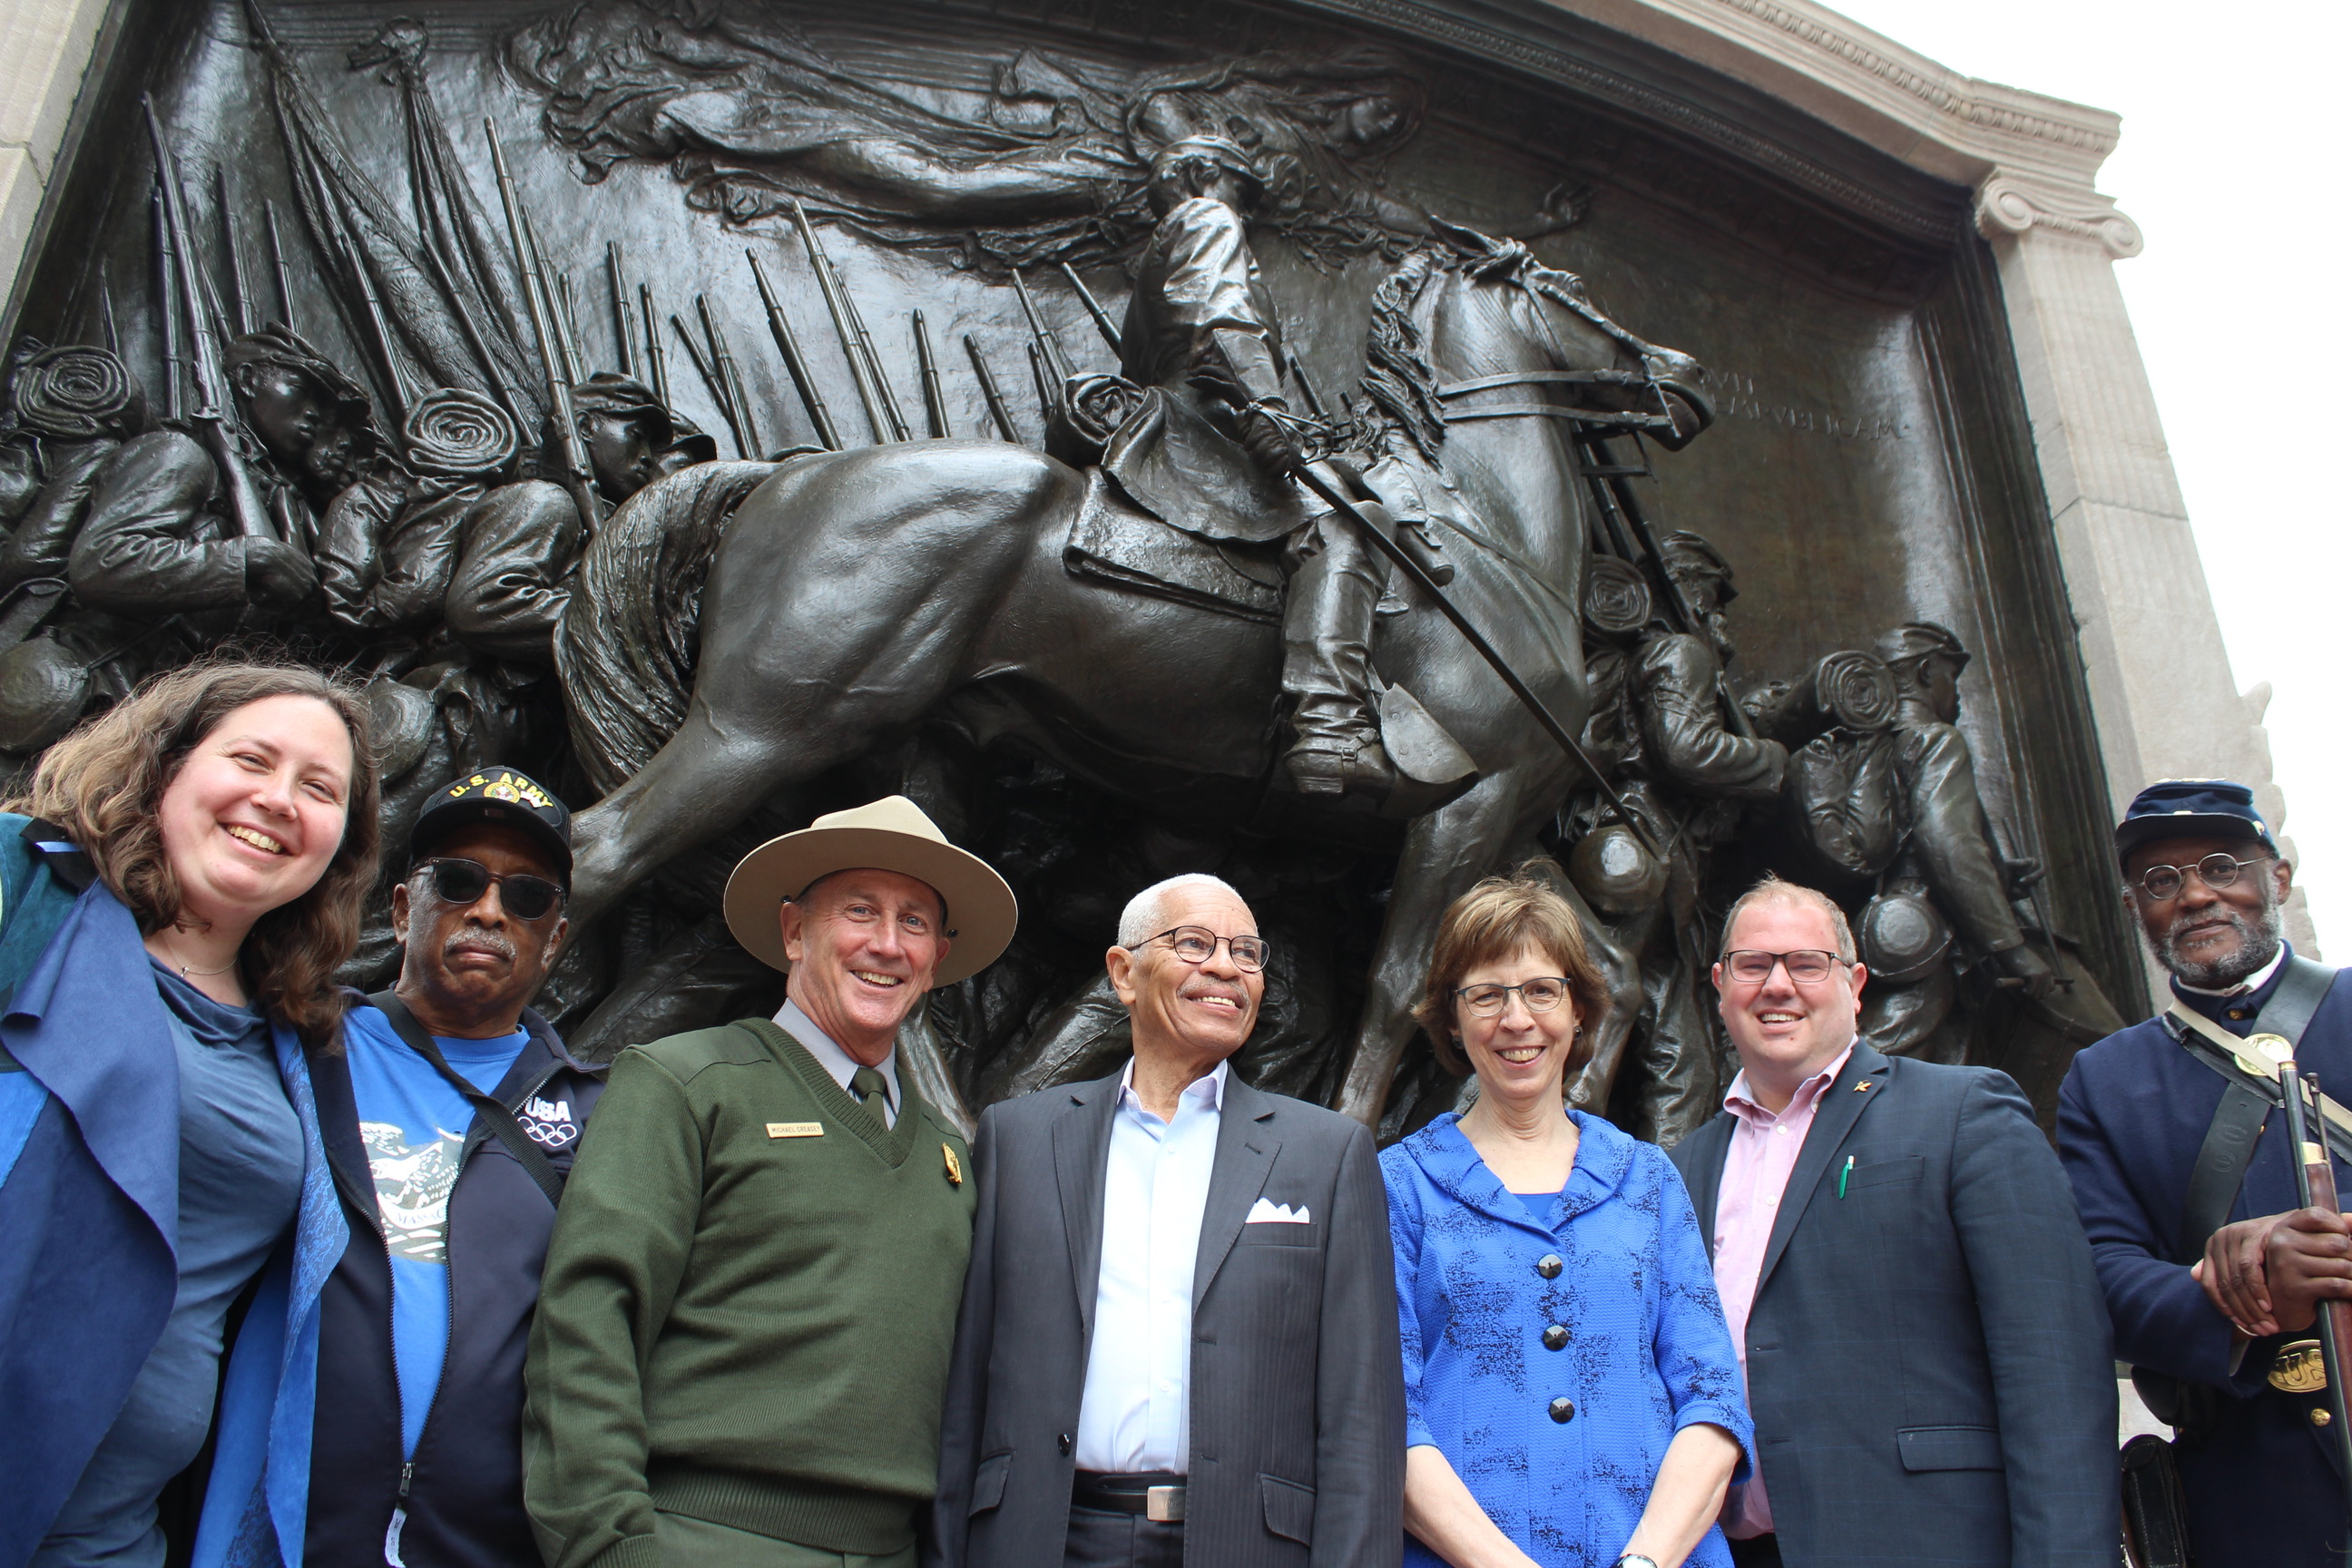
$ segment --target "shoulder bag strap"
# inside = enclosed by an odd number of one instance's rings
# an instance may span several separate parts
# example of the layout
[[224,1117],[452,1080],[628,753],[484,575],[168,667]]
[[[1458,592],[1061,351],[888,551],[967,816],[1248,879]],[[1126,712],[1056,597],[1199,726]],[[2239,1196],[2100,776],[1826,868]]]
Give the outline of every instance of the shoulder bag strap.
[[2203,1256],[2208,1239],[2227,1222],[2273,1101],[2242,1083],[2232,1080],[2226,1089],[2205,1135],[2190,1175],[2176,1257],[2182,1266],[2192,1265]]
[[479,1119],[525,1170],[552,1205],[560,1204],[564,1180],[523,1128],[511,1109],[494,1097],[481,1091],[451,1068],[434,1040],[393,990],[386,990],[368,995],[367,1001],[385,1015],[401,1038],[474,1107]]

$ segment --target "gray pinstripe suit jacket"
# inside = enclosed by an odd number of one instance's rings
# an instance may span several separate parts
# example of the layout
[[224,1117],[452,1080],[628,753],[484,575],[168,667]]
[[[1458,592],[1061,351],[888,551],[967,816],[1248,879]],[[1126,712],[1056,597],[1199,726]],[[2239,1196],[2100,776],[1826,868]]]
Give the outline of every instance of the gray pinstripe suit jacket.
[[[1335,1113],[1227,1079],[1195,1273],[1185,1560],[1189,1568],[1393,1568],[1402,1554],[1402,1392],[1392,1263],[1382,1185],[1369,1130]],[[1078,1423],[1102,1248],[1102,1206],[1118,1075],[1090,1083],[1051,1089],[989,1109],[973,1141],[979,1207],[945,1410],[940,1490],[924,1559],[935,1568],[1036,1568],[1063,1562]],[[1311,1211],[1309,1225],[1244,1225],[1259,1196]]]

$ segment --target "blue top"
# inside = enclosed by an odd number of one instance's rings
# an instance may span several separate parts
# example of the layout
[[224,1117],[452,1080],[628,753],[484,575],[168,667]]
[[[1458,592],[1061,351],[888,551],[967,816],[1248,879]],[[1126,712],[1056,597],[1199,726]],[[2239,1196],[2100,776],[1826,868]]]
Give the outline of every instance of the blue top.
[[[475,1110],[460,1092],[398,1037],[387,1017],[373,1005],[361,1005],[346,1015],[344,1038],[361,1136],[367,1153],[389,1255],[393,1294],[393,1342],[400,1406],[404,1458],[413,1458],[441,1377],[450,1327],[450,1278],[446,1249],[448,1205]],[[530,1038],[520,1028],[511,1034],[484,1040],[433,1037],[451,1068],[483,1093],[493,1093]]]
[[226,1312],[293,1221],[303,1172],[303,1131],[286,1095],[266,1020],[255,1011],[217,1002],[158,964],[153,968],[179,1068],[180,1134],[177,1287],[171,1312],[132,1388],[33,1559],[36,1568],[154,1568],[166,1558],[155,1504],[163,1486],[195,1459],[212,1422]]
[[[1581,1139],[1573,1171],[1544,1222],[1500,1183],[1447,1114],[1381,1153],[1397,1276],[1409,1445],[1437,1447],[1496,1527],[1538,1563],[1559,1568],[1614,1561],[1635,1529],[1671,1439],[1685,1426],[1707,1422],[1731,1432],[1741,1446],[1740,1480],[1752,1464],[1753,1428],[1706,1249],[1684,1184],[1662,1152],[1588,1114],[1570,1110]],[[1714,1526],[1687,1560],[1702,1568],[1728,1568],[1728,1549]],[[1443,1568],[1442,1559],[1408,1536],[1403,1561],[1415,1568]],[[1543,1332],[1554,1325],[1566,1331],[1560,1350],[1547,1349]],[[1564,1266],[1548,1279],[1539,1266],[1551,1256]],[[1551,1414],[1561,1398],[1574,1406],[1564,1423]]]

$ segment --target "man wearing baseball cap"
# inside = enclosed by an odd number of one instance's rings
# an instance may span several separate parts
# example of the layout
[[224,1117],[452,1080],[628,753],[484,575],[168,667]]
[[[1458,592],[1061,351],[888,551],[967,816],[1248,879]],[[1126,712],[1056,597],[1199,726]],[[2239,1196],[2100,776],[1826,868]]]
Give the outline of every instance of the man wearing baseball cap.
[[535,1559],[523,1504],[520,1441],[524,1357],[558,1195],[601,1082],[526,1004],[546,977],[568,935],[563,904],[572,868],[569,815],[562,803],[524,773],[499,766],[457,778],[429,797],[409,838],[407,879],[393,890],[393,924],[404,955],[394,988],[352,1003],[338,1052],[311,1059],[320,1121],[351,1238],[323,1292],[304,1560],[311,1563],[405,1563],[446,1568],[501,1568]]
[[[2335,1441],[2314,1321],[2322,1301],[2352,1298],[2347,1222],[2337,1215],[2301,1209],[2281,1109],[2272,1036],[2336,1100],[2352,1091],[2352,987],[2336,984],[2337,971],[2294,954],[2283,938],[2280,910],[2293,875],[2245,785],[2223,780],[2169,780],[2142,790],[2115,833],[2126,904],[2171,981],[2168,1011],[2083,1049],[2063,1085],[2058,1113],[2059,1143],[2094,1252],[2120,1354],[2146,1404],[2179,1435],[2156,1463],[2178,1468],[2188,1544],[2200,1568],[2309,1568],[2340,1560],[2352,1522],[2331,1451]],[[2330,1137],[2339,1187],[2352,1191],[2352,1138]]]
[[730,931],[749,952],[790,976],[779,1014],[666,1038],[622,1051],[554,1230],[528,1371],[526,1502],[550,1568],[693,1563],[699,1568],[913,1568],[916,1517],[935,1492],[942,1402],[975,1205],[969,1147],[897,1068],[895,1036],[929,990],[984,969],[1011,942],[1017,913],[1013,892],[989,866],[950,844],[911,801],[894,795],[768,842],[738,863],[723,899]]

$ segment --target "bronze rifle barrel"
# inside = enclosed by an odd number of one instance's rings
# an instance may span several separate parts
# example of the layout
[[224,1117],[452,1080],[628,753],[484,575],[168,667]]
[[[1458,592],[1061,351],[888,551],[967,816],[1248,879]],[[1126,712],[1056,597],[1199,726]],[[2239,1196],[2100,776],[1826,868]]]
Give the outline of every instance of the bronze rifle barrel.
[[747,246],[745,255],[764,308],[770,331],[821,444],[828,450],[842,450],[842,443],[828,407],[814,381],[792,325],[754,251]]

